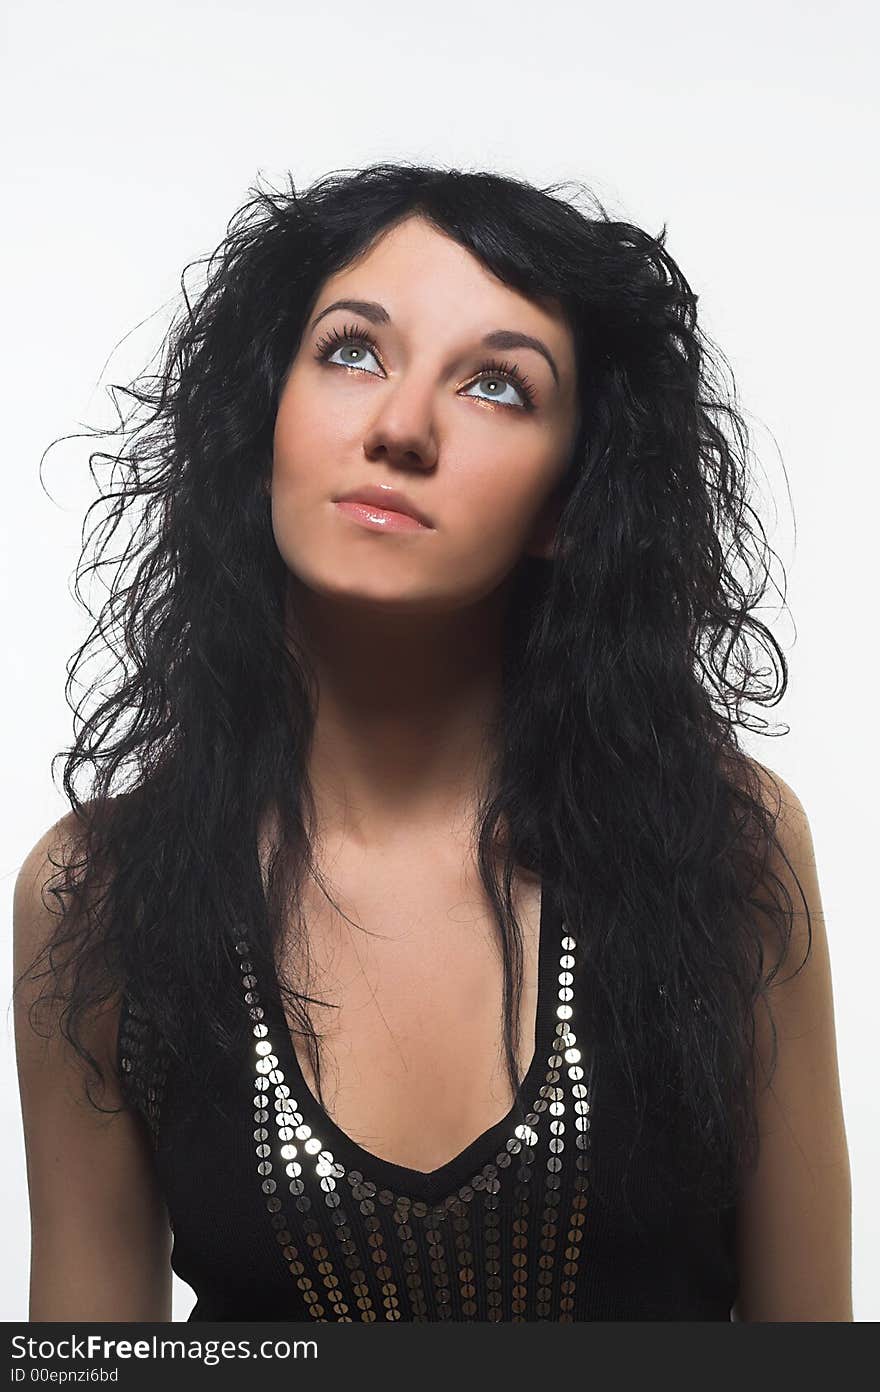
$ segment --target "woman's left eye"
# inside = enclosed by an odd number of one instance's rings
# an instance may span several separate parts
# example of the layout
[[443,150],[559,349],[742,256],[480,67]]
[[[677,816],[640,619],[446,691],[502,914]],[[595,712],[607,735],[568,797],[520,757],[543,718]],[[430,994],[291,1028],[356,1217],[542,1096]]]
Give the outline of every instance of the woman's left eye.
[[[486,384],[492,389],[485,395],[480,395],[477,399],[500,402],[505,405],[528,407],[529,401],[524,391],[508,378],[496,373],[483,373],[463,394],[470,395],[476,387]],[[505,395],[512,391],[512,396]]]
[[[384,372],[377,349],[370,336],[352,326],[341,329],[334,328],[316,344],[315,356],[321,362],[344,366],[369,375],[380,375]],[[499,403],[506,406],[528,411],[534,409],[535,392],[533,386],[514,364],[491,360],[483,363],[479,374],[462,393],[471,396],[475,389],[486,383],[488,389],[485,394],[480,393],[474,399]],[[364,364],[369,357],[374,360],[378,373]]]

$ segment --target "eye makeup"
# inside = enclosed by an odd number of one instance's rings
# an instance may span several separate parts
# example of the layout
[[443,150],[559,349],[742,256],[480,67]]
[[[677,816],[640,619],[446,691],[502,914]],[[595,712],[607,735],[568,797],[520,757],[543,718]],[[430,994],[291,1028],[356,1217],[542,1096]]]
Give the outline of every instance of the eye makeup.
[[[477,371],[464,386],[469,388],[484,379],[504,381],[512,385],[520,397],[520,403],[498,401],[494,403],[527,411],[535,410],[536,388],[515,363],[491,357],[484,360]],[[376,342],[369,332],[353,324],[331,329],[320,338],[315,347],[315,359],[320,362],[327,362],[340,346],[353,346],[360,347],[372,353],[381,365],[381,357]],[[363,372],[359,364],[340,362],[339,366]],[[492,401],[492,397],[478,397],[477,400]]]

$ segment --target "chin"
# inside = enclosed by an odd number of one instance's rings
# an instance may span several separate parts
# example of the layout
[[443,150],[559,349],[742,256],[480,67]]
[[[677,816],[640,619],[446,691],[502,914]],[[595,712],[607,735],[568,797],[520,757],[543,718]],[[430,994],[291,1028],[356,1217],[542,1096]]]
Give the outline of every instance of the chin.
[[290,572],[294,588],[349,607],[377,608],[385,611],[430,608],[434,597],[424,592],[406,588],[390,579],[384,584],[378,584],[376,576],[342,579],[339,574],[306,574],[300,570]]

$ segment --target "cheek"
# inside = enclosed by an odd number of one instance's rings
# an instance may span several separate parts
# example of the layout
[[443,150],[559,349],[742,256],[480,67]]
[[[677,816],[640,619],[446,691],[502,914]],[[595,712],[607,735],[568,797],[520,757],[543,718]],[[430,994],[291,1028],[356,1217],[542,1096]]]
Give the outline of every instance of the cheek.
[[313,395],[297,389],[296,381],[289,381],[280,402],[275,424],[273,443],[273,480],[280,485],[289,485],[311,475],[315,457],[320,455],[324,441],[322,435],[325,418],[317,408]]
[[555,480],[548,463],[530,455],[518,459],[515,453],[510,452],[476,474],[472,469],[464,470],[448,491],[448,510],[450,533],[461,545],[463,551],[479,564],[481,551],[495,562],[516,560],[533,529],[544,500]]
[[477,602],[502,584],[520,561],[534,526],[543,496],[542,489],[532,477],[518,478],[505,469],[502,483],[495,474],[469,480],[467,485],[443,495],[448,505],[444,513],[445,531],[433,559],[428,588],[449,602]]

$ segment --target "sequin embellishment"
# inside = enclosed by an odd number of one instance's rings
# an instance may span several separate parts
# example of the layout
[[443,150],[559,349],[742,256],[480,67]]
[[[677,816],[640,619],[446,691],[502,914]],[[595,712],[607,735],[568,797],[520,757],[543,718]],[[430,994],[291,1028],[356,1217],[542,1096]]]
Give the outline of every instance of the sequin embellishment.
[[161,1108],[169,1065],[169,1059],[165,1050],[159,1046],[156,1036],[145,1015],[135,1000],[127,996],[121,1015],[118,1049],[124,1087],[132,1093],[135,1108],[146,1120],[153,1149],[158,1149],[159,1127]]
[[[429,1204],[379,1186],[356,1169],[346,1170],[307,1124],[285,1078],[269,1036],[246,938],[237,942],[244,995],[255,1041],[253,1133],[257,1173],[280,1251],[312,1319],[320,1322],[473,1320],[522,1322],[527,1319],[572,1322],[587,1206],[591,1104],[584,1066],[571,1023],[576,943],[563,926],[554,1034],[545,1079],[531,1109],[493,1159],[443,1200]],[[566,1209],[562,1213],[563,1155],[567,1144],[573,1158]],[[512,1184],[512,1198],[502,1231],[500,1216],[502,1184]],[[285,1208],[292,1201],[295,1218]]]

